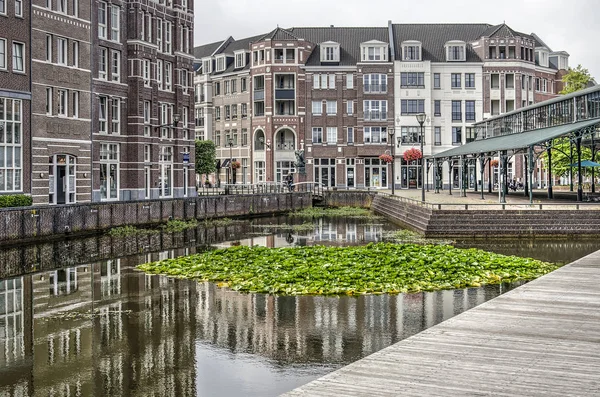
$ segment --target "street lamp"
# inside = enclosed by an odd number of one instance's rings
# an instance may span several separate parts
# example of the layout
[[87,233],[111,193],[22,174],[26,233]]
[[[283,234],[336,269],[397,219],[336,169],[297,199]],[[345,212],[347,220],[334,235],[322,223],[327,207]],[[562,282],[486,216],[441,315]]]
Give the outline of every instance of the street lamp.
[[392,159],[391,166],[391,171],[392,183],[391,185],[392,195],[395,195],[395,152],[394,137],[395,131],[394,127],[388,127],[388,133],[391,146],[391,155]]
[[420,139],[421,161],[420,165],[421,173],[421,180],[422,184],[421,189],[421,201],[425,203],[425,188],[424,165],[424,153],[423,149],[424,143],[424,133],[423,126],[426,119],[426,113],[421,113],[416,115],[417,120],[420,126]]
[[162,125],[156,126],[155,127],[157,130],[164,127],[169,127],[176,128],[180,120],[181,120],[180,115],[179,113],[175,113],[174,115],[173,113],[173,118],[172,123],[167,123]]
[[229,157],[230,179],[229,183],[232,184],[233,184],[233,175],[232,152],[232,148],[234,144],[233,139],[230,137],[229,137],[227,142],[227,146],[229,146],[230,155]]

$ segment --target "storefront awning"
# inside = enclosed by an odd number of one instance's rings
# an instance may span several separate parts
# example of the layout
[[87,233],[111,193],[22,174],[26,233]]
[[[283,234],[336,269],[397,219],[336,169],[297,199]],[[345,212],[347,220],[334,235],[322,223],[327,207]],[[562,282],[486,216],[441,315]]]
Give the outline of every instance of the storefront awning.
[[568,134],[575,131],[592,126],[596,124],[600,124],[600,118],[596,118],[579,122],[518,133],[480,140],[433,155],[432,158],[442,158],[459,157],[465,155],[472,155],[509,150],[521,149],[536,145]]

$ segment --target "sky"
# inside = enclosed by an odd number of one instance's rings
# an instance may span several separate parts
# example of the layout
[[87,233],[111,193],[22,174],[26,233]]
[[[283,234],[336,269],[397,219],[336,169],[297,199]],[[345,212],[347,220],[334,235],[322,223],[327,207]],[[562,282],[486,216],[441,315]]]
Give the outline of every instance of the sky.
[[493,25],[505,23],[515,30],[525,33],[535,33],[554,51],[567,51],[570,55],[569,66],[574,67],[581,63],[600,83],[600,49],[595,41],[600,35],[600,24],[597,20],[599,0],[503,0],[492,5],[483,0],[421,0],[415,1],[387,0],[201,0],[195,0],[195,28],[194,32],[195,46],[221,41],[230,36],[239,39],[269,32],[277,27],[342,26],[369,26],[386,27],[389,19],[394,23],[488,23]]

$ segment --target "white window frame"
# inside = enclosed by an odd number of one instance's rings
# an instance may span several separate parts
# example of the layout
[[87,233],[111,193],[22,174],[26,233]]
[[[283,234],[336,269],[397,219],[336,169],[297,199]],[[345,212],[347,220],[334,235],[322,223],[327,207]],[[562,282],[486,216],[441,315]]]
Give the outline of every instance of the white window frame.
[[57,11],[58,13],[67,14],[68,9],[67,6],[67,0],[57,0]]
[[347,127],[347,143],[350,144],[354,144],[354,127]]
[[62,37],[58,37],[57,40],[57,64],[63,65],[67,65],[68,59],[68,41],[67,39]]
[[61,117],[67,117],[68,115],[68,91],[64,89],[59,89],[57,95],[58,93],[57,115]]
[[327,100],[326,103],[326,113],[328,116],[333,115],[337,115],[337,111],[338,105],[337,101],[333,100]]
[[73,41],[72,44],[72,66],[76,68],[79,67],[79,42],[77,41]]
[[[324,144],[323,137],[323,128],[321,127],[313,127],[312,130],[312,137],[311,135],[312,142],[313,144],[318,143],[322,144],[323,142]],[[316,137],[317,139],[314,138]]]
[[327,127],[327,144],[337,144],[337,127]]
[[108,58],[108,49],[104,47],[100,47],[99,63],[98,72],[98,78],[102,80],[107,80]]
[[346,88],[349,89],[353,89],[354,87],[354,79],[353,81],[354,76],[352,73],[348,73],[346,76]]
[[348,100],[347,103],[346,111],[347,115],[353,115],[354,113],[354,101],[352,100]]
[[5,15],[7,14],[6,1],[7,0],[0,0],[0,15]]
[[172,25],[170,21],[165,21],[164,30],[164,52],[170,54],[172,53]]
[[6,70],[7,68],[7,40],[2,38],[0,38],[0,70]]
[[102,39],[107,39],[107,17],[108,19],[107,10],[107,3],[102,1],[98,2],[98,37]]
[[388,100],[364,100],[363,103],[364,119],[372,121],[383,121],[387,120]]
[[[12,58],[13,60],[12,65],[13,63],[13,72],[22,73],[26,73],[26,58],[25,43],[13,41],[13,47],[12,45],[13,54]],[[17,48],[20,48],[20,58],[18,55],[19,51],[17,51]],[[19,69],[18,67],[19,57],[21,64]]]
[[111,33],[110,36],[110,40],[116,42],[120,42],[120,13],[121,9],[119,6],[112,4],[110,7],[110,29]]
[[118,50],[111,50],[111,80],[115,82],[120,82],[120,80],[121,52]]
[[387,75],[385,74],[373,73],[375,74],[367,74],[363,75],[363,93],[386,93],[388,85],[387,82]]
[[373,126],[364,127],[364,135],[363,140],[365,144],[387,144],[387,127]]
[[53,113],[53,88],[51,87],[46,87],[46,114],[48,115],[52,115]]
[[120,135],[121,121],[121,99],[113,97],[111,101],[111,133],[114,135]]
[[52,56],[53,50],[52,52],[53,46],[53,39],[52,35],[48,34],[46,36],[46,61],[52,63],[53,58]]
[[99,119],[98,132],[101,134],[105,134],[108,132],[107,127],[107,115],[108,97],[104,96],[100,96],[98,99],[98,121]]
[[337,43],[321,43],[320,62],[340,62],[340,45]]
[[18,17],[23,17],[23,1],[21,0],[15,0],[15,16]]
[[157,24],[157,37],[156,35],[158,50],[159,52],[163,52],[163,27],[164,21],[157,19],[156,26]]
[[151,119],[151,102],[146,100],[144,103],[143,118],[144,116],[144,136],[151,136],[150,132],[151,126],[150,127]]
[[158,86],[158,90],[163,90],[163,76],[164,64],[163,60],[159,59],[157,59],[156,70],[156,79]]
[[[6,126],[9,122],[12,126],[11,129],[14,133],[13,138],[9,143],[6,138],[0,144],[0,148],[5,154],[5,158],[0,164],[0,170],[4,176],[0,181],[0,192],[19,192],[23,190],[23,153],[22,149],[23,135],[23,109],[21,100],[0,97],[0,103],[1,107],[7,110],[0,115],[0,125]],[[7,119],[8,115],[12,115],[12,119]]]
[[239,52],[235,53],[235,68],[237,69],[245,67],[246,64],[245,59],[245,52]]
[[172,91],[172,63],[170,62],[165,62],[165,72],[164,76],[165,86],[165,90],[170,91]]
[[321,100],[317,100],[319,101],[312,101],[312,114],[315,115],[319,116],[322,115],[323,111],[323,104]]
[[335,74],[329,74],[328,77],[328,87],[329,89],[333,89],[337,88],[335,86],[336,82],[336,78]]
[[77,91],[72,91],[72,114],[73,118],[78,118],[79,116],[79,92]]
[[142,75],[145,88],[146,87],[150,87],[151,76],[150,75],[150,60],[148,59],[143,59],[142,62],[142,68],[143,66]]
[[[116,177],[116,197],[110,197],[110,186],[103,186],[101,181],[101,201],[115,201],[119,199],[120,183],[120,145],[117,143],[101,143],[100,152],[100,168],[106,168],[105,174],[110,175],[108,171],[114,168]],[[104,188],[104,197],[102,197],[102,188]],[[108,185],[111,179],[107,179],[107,183]]]

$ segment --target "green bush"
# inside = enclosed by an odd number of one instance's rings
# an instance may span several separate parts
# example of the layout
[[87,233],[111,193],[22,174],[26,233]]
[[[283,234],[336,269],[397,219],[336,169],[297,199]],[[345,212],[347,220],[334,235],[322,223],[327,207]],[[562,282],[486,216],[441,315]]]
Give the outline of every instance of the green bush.
[[32,197],[30,196],[20,194],[18,195],[0,195],[0,208],[13,207],[20,207],[31,206],[33,202]]

